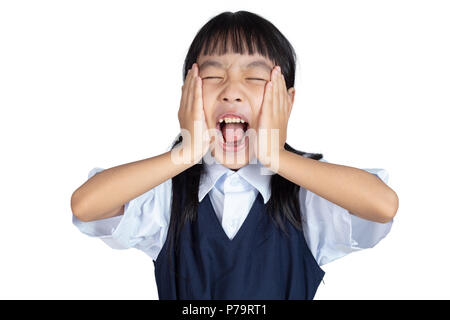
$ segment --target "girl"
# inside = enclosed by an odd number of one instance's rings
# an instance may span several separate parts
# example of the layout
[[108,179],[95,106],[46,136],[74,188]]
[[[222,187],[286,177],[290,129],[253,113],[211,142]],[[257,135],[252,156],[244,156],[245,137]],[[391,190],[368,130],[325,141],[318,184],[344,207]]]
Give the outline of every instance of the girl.
[[221,13],[212,19],[198,32],[189,49],[184,65],[182,93],[178,117],[181,133],[166,153],[157,156],[107,169],[95,168],[89,172],[88,180],[73,193],[71,201],[74,223],[83,233],[100,238],[113,248],[122,249],[134,247],[147,253],[154,261],[159,299],[312,299],[324,275],[321,266],[356,250],[373,247],[389,232],[398,207],[397,194],[386,185],[387,171],[380,169],[360,169],[325,162],[322,155],[295,150],[286,143],[287,122],[294,102],[295,52],[288,41],[272,23],[257,15],[245,11]]

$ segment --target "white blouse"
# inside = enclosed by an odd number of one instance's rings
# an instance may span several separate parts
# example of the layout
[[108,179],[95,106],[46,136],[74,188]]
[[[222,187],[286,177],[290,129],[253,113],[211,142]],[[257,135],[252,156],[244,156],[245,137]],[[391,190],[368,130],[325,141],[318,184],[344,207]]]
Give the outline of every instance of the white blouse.
[[[345,209],[300,186],[299,193],[299,199],[304,236],[310,250],[319,265],[323,265],[344,256],[349,253],[374,246],[389,233],[393,220],[387,223],[379,223],[357,217]],[[172,190],[172,180],[169,179],[125,204],[123,215],[84,223],[72,215],[73,224],[83,233],[90,236],[99,238],[112,248],[117,249],[135,248],[141,250],[155,261],[166,240],[170,217]],[[258,193],[261,193],[265,204],[269,200],[271,192],[270,187],[270,181],[271,175],[261,174],[266,168],[258,162],[257,164],[249,164],[236,171],[229,169],[219,163],[215,162],[211,164],[205,164],[206,174],[200,179],[199,190],[199,202],[209,193],[215,212],[226,234],[231,240],[239,229],[246,218]],[[388,172],[383,169],[363,169],[381,179],[385,184],[388,180]],[[88,179],[104,169],[96,167],[89,172]]]

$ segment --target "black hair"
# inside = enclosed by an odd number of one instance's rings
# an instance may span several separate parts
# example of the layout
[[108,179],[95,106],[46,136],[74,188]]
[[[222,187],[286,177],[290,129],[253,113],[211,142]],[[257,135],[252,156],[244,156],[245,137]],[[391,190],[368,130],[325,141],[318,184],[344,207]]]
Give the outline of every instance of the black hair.
[[[280,66],[285,79],[287,88],[293,87],[295,80],[296,57],[294,49],[289,42],[272,23],[258,15],[247,11],[239,11],[234,13],[230,12],[224,12],[214,17],[201,28],[196,35],[189,49],[184,62],[183,81],[186,77],[187,73],[200,54],[207,55],[222,55],[230,52],[235,53],[252,55],[258,53]],[[172,193],[171,214],[167,238],[169,242],[169,253],[174,245],[176,256],[179,249],[178,242],[184,223],[193,223],[197,217],[199,184],[201,175],[204,174],[204,166],[202,161],[172,178]],[[301,215],[299,204],[299,186],[277,174],[273,174],[270,181],[271,189],[271,196],[266,205],[267,211],[271,216],[273,222],[286,233],[286,229],[284,225],[287,219],[297,230],[302,230]],[[297,150],[285,143],[285,150],[316,160],[323,158],[321,153],[309,153]],[[180,134],[178,139],[172,144],[172,149],[183,140]]]

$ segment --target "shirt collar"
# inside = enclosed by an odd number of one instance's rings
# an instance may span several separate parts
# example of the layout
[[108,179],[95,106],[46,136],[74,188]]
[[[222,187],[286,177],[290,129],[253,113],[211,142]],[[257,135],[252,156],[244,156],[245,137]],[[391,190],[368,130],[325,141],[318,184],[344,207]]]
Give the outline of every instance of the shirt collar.
[[[261,193],[265,203],[267,203],[271,195],[270,180],[274,172],[267,168],[258,161],[255,163],[250,163],[236,171],[239,176],[244,179]],[[220,178],[225,174],[235,173],[234,171],[219,163],[214,157],[210,156],[209,159],[213,159],[208,162],[203,159],[202,160],[205,167],[205,172],[201,177],[199,185],[198,197],[200,203],[206,195],[215,185]]]

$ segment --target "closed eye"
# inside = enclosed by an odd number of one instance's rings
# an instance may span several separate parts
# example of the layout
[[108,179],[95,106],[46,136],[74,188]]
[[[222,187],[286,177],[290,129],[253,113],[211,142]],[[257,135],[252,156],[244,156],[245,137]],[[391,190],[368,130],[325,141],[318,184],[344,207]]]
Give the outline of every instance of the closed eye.
[[[257,78],[248,78],[246,79],[253,80],[266,81],[268,80]],[[206,77],[202,79],[212,79],[216,78],[221,79],[221,77]]]

